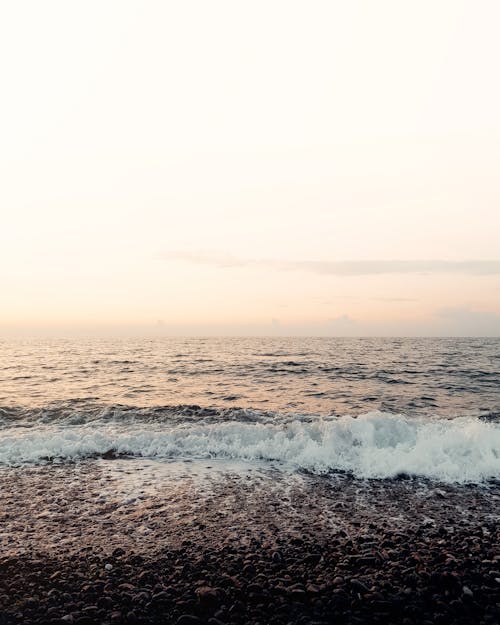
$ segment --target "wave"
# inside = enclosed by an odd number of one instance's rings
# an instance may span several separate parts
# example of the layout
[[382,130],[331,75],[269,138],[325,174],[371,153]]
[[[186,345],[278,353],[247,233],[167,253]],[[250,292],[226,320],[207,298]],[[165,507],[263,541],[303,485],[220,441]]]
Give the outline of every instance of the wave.
[[401,475],[418,476],[451,483],[477,483],[500,478],[500,424],[475,417],[460,417],[453,419],[412,418],[380,412],[372,412],[356,417],[278,419],[269,414],[265,420],[250,412],[244,419],[245,411],[241,411],[238,420],[233,410],[233,420],[213,420],[210,413],[203,418],[172,422],[163,422],[112,418],[101,413],[92,419],[75,418],[64,422],[42,421],[22,426],[4,425],[0,442],[0,463],[4,465],[38,464],[50,461],[75,461],[98,456],[110,457],[121,456],[166,459],[195,459],[218,458],[281,463],[295,470],[304,470],[317,474],[343,471],[361,478],[393,478]]

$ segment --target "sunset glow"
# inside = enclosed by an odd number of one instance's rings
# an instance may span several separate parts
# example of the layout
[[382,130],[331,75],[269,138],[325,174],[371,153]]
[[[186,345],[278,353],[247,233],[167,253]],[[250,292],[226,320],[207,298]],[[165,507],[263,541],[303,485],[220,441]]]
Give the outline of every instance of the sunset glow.
[[9,2],[0,9],[0,49],[2,58],[0,227],[0,335],[95,333],[99,334],[500,335],[500,163],[499,3],[491,1],[355,2],[226,1],[146,2]]

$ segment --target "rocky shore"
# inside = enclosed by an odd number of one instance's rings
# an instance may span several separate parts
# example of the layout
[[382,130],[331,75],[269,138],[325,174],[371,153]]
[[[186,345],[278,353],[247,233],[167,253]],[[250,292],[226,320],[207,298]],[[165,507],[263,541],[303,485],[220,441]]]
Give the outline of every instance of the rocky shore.
[[0,625],[29,624],[119,625],[124,624],[322,624],[495,624],[500,622],[500,573],[499,522],[500,485],[460,487],[437,485],[413,480],[363,481],[344,476],[324,478],[255,470],[244,472],[187,469],[181,474],[151,466],[111,461],[77,466],[56,466],[3,470],[0,498]]

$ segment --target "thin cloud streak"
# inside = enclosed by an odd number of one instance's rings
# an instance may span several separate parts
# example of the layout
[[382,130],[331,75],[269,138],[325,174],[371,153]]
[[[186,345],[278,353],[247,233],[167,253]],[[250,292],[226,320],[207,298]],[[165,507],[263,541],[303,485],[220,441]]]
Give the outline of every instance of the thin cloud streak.
[[297,260],[246,259],[223,255],[213,254],[209,252],[183,252],[173,251],[159,255],[162,260],[182,261],[222,268],[261,267],[284,271],[299,271],[323,275],[348,276],[360,276],[390,274],[462,274],[480,276],[500,275],[500,260],[475,260],[457,261],[435,260],[383,260],[333,261]]
[[12,338],[41,337],[81,337],[106,336],[153,337],[176,336],[283,336],[366,337],[500,337],[500,314],[476,310],[466,307],[435,309],[427,318],[413,321],[403,320],[364,320],[345,314],[317,321],[289,322],[271,316],[268,322],[232,323],[170,323],[161,319],[151,324],[124,325],[108,324],[95,325],[41,326],[37,327],[0,325],[0,336]]

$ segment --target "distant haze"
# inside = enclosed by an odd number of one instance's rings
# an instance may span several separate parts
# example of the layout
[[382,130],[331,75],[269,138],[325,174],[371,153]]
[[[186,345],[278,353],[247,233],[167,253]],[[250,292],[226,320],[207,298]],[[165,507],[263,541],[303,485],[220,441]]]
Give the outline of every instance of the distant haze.
[[498,76],[500,5],[496,0],[351,1],[220,1],[90,0],[81,3],[49,0],[4,3],[0,9],[0,60],[3,94],[0,104],[0,336],[131,335],[407,335],[500,336],[500,83]]

